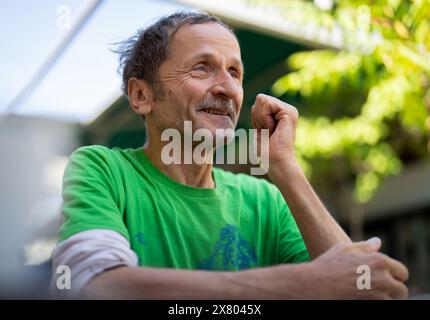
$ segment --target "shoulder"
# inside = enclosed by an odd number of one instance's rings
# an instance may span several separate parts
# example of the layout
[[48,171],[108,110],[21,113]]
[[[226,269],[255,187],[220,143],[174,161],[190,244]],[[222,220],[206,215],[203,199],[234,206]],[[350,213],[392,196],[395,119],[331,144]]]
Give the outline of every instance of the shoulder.
[[84,177],[88,175],[105,175],[109,176],[121,172],[121,168],[123,164],[123,159],[121,155],[122,149],[116,148],[110,148],[100,145],[92,145],[88,146],[84,146],[77,149],[70,155],[65,174],[66,176],[77,175]]
[[87,146],[84,146],[77,149],[72,153],[69,159],[69,163],[80,163],[82,162],[88,164],[92,163],[96,163],[100,165],[108,165],[121,160],[121,155],[125,150],[118,148],[109,148],[105,146],[99,145],[91,145]]
[[110,158],[114,156],[114,150],[102,145],[91,145],[87,146],[84,146],[77,149],[71,154],[70,159],[78,158],[84,160],[86,159],[89,160],[96,158]]

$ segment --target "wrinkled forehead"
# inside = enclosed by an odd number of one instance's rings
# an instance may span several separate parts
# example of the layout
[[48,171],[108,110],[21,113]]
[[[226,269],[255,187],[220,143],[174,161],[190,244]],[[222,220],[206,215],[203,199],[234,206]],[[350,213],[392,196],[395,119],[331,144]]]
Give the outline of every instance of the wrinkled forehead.
[[242,64],[240,48],[239,44],[235,36],[223,26],[217,23],[212,22],[208,23],[191,25],[186,25],[177,30],[172,39],[169,56],[174,59],[186,60],[196,56],[206,56],[214,55],[239,64]]

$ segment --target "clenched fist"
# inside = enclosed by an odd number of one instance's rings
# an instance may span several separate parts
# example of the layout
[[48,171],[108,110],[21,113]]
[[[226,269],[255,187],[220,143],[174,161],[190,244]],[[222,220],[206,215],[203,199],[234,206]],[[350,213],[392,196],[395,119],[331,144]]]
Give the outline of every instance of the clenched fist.
[[[298,115],[297,108],[275,98],[264,94],[258,94],[251,111],[252,122],[254,129],[268,129],[270,137],[269,140],[269,175],[274,169],[296,162],[294,150],[296,126]],[[260,143],[260,136],[258,135],[258,143]]]
[[[332,299],[404,299],[408,297],[408,290],[404,283],[409,277],[408,269],[403,264],[378,251],[380,247],[380,240],[374,237],[372,240],[348,244],[344,243],[340,243],[334,246],[325,253],[309,264],[310,269],[308,273],[309,283],[314,283],[314,287],[309,291],[315,298]],[[360,275],[359,270],[359,266],[365,266],[369,271],[369,288],[360,288],[357,284],[357,280]]]

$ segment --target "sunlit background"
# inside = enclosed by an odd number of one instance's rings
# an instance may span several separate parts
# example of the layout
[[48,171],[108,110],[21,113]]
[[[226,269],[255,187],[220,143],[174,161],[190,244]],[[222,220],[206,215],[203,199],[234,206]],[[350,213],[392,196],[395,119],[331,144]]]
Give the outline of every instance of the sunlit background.
[[[19,296],[23,292],[31,297],[45,297],[46,280],[49,276],[49,260],[61,219],[61,180],[69,155],[79,146],[91,144],[137,148],[145,142],[144,123],[130,109],[120,90],[121,78],[117,71],[119,57],[112,51],[116,44],[164,15],[180,10],[205,10],[217,15],[233,27],[240,41],[246,73],[244,83],[245,97],[239,127],[250,128],[250,108],[257,93],[261,92],[275,96],[296,106],[300,113],[297,137],[297,154],[308,177],[331,212],[355,241],[377,235],[383,239],[383,251],[408,265],[411,275],[408,283],[412,298],[427,298],[430,291],[430,176],[429,150],[430,108],[430,0],[349,1],[345,0],[184,0],[180,1],[144,0],[47,0],[35,2],[28,0],[4,1],[0,3],[0,145],[2,152],[0,160],[0,277],[1,297]],[[248,167],[229,165],[228,170],[247,172]]]

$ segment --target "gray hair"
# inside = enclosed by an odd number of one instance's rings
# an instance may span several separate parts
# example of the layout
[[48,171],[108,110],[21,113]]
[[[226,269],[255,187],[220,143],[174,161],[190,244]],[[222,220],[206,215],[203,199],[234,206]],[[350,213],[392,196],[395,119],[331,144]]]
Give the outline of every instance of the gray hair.
[[153,24],[146,28],[140,30],[133,36],[122,42],[116,44],[119,46],[113,51],[120,55],[120,63],[119,70],[122,75],[122,89],[125,96],[128,96],[128,80],[132,77],[147,81],[154,89],[157,93],[158,89],[157,81],[158,77],[158,71],[161,64],[167,57],[169,53],[169,45],[174,35],[182,26],[214,22],[223,26],[234,35],[234,31],[217,17],[207,13],[191,12],[179,12],[163,17]]

